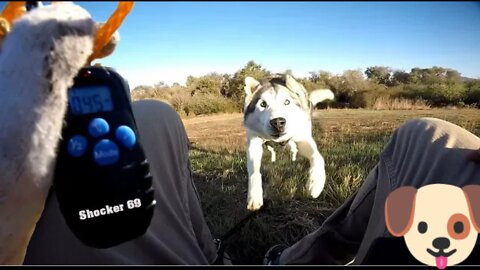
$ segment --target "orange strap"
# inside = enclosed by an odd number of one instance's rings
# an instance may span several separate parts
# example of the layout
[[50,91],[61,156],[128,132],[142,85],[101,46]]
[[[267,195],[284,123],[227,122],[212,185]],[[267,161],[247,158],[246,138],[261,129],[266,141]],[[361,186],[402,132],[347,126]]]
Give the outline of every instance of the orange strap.
[[130,12],[134,5],[133,1],[126,2],[120,1],[117,8],[105,24],[102,25],[100,29],[98,29],[96,35],[94,45],[93,52],[88,61],[89,63],[95,59],[102,57],[101,52],[103,48],[107,45],[115,31],[119,28],[125,18]]
[[[102,53],[102,49],[107,45],[115,31],[119,28],[123,21],[130,12],[134,5],[134,1],[120,1],[117,8],[105,24],[104,24],[97,30],[95,38],[93,52],[88,61],[88,64],[95,59],[103,57]],[[7,4],[0,15],[0,40],[8,33],[14,20],[21,16],[26,12],[25,1],[12,1]],[[51,2],[54,4],[55,0]]]
[[7,4],[2,12],[0,16],[1,17],[8,21],[11,25],[13,21],[22,15],[26,12],[25,1],[21,1],[17,2],[18,1],[8,2]]
[[13,21],[22,15],[26,12],[25,3],[25,1],[15,2],[16,1],[7,3],[4,9],[0,15],[0,39],[2,39],[7,35],[11,28]]

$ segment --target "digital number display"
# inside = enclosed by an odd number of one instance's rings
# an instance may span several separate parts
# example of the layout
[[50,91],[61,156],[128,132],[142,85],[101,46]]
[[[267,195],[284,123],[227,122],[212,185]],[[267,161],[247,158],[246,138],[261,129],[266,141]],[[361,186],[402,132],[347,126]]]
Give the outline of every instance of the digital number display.
[[72,87],[68,92],[69,107],[72,114],[76,115],[80,115],[101,112],[113,111],[113,103],[110,92],[109,88],[105,86],[84,86],[82,87]]

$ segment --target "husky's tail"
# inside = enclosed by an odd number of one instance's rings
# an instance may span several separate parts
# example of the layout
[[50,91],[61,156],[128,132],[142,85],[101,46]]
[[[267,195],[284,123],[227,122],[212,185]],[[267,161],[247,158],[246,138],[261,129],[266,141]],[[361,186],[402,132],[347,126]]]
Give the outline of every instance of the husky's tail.
[[319,89],[321,90],[316,90],[312,91],[309,95],[309,99],[311,103],[315,106],[319,103],[326,100],[334,100],[334,94],[331,90],[327,89]]

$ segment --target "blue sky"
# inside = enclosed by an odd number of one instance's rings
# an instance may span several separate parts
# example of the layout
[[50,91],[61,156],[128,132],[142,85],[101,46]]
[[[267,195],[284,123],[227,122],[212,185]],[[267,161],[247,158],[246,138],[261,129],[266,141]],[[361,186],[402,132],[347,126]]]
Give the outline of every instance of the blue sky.
[[[309,71],[323,70],[338,74],[348,69],[362,69],[374,65],[382,65],[409,71],[412,67],[430,67],[435,65],[456,69],[464,76],[480,78],[480,3],[469,2],[274,2],[137,2],[120,29],[121,41],[114,54],[101,60],[102,64],[114,67],[129,80],[132,88],[141,84],[149,85],[161,81],[183,83],[188,75],[200,76],[209,72],[232,73],[244,66],[247,61],[254,60],[275,73],[291,69],[296,76],[307,76]],[[119,2],[75,2],[90,12],[95,21],[106,21]]]

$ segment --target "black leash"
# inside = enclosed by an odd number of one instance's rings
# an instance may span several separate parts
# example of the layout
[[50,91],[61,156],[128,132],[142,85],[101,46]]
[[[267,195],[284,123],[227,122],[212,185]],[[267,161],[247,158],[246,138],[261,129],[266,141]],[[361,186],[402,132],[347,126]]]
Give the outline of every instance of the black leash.
[[248,221],[258,214],[258,211],[256,211],[249,214],[240,221],[231,229],[226,233],[223,236],[219,237],[219,240],[223,242],[224,241],[231,237],[234,234],[242,229],[246,223]]
[[232,259],[228,257],[225,257],[225,250],[227,246],[226,241],[234,234],[238,232],[244,227],[247,222],[265,210],[267,205],[265,201],[264,204],[259,210],[252,212],[247,215],[241,220],[231,229],[229,231],[213,241],[216,243],[217,249],[217,260],[213,263],[216,265],[221,264],[219,265],[224,265],[223,259],[230,259],[228,260]]

